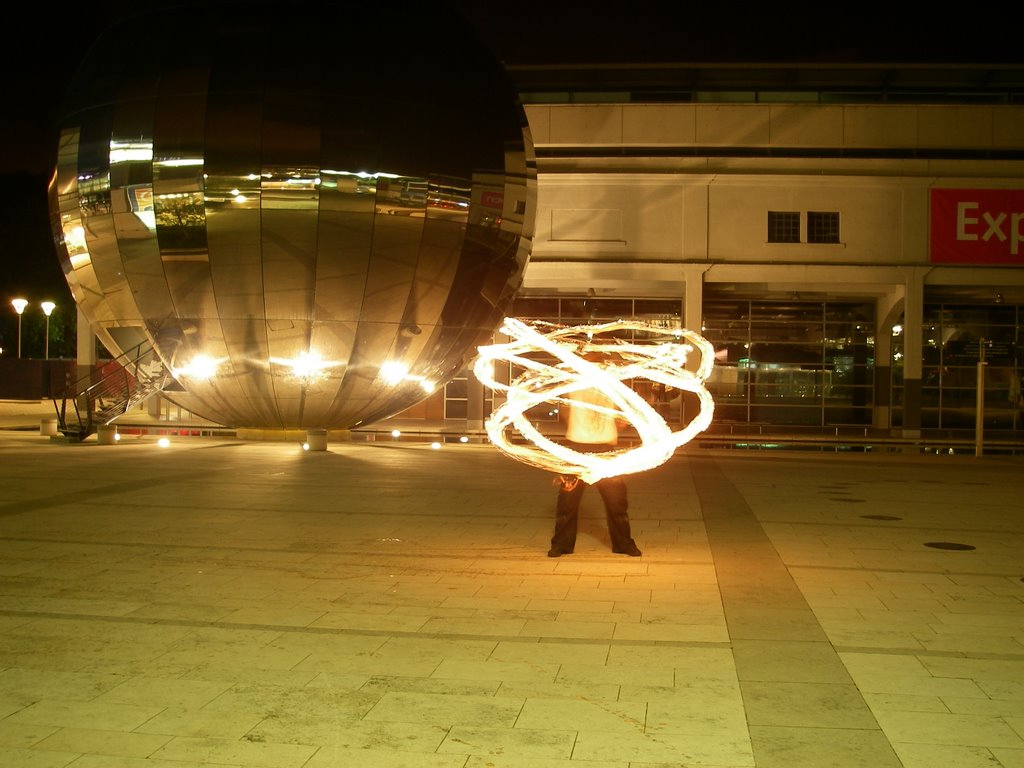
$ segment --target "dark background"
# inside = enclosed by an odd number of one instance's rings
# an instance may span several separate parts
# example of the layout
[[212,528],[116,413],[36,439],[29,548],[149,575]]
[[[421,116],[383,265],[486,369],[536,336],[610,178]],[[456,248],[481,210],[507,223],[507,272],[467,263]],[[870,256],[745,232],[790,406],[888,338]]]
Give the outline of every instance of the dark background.
[[[1024,36],[1019,9],[999,11],[992,5],[951,6],[947,16],[936,4],[919,13],[901,12],[897,6],[860,7],[756,5],[672,2],[514,2],[500,5],[479,0],[444,0],[465,16],[501,61],[510,66],[554,64],[743,62],[748,63],[922,63],[1003,64],[1024,62]],[[6,99],[0,124],[0,340],[5,355],[14,354],[16,318],[9,299],[19,295],[33,302],[23,317],[23,357],[41,357],[44,320],[37,303],[47,298],[59,303],[51,322],[51,356],[74,356],[74,307],[52,243],[45,191],[56,153],[56,124],[65,90],[84,55],[103,27],[133,6],[100,0],[87,4],[22,3],[16,21],[7,23],[8,41],[1,49]],[[370,29],[366,38],[386,42],[386,36]],[[148,55],[145,41],[139,40],[137,55]],[[266,0],[252,0],[251,6],[262,6]],[[335,6],[348,0],[329,0]],[[324,30],[325,40],[335,32]]]

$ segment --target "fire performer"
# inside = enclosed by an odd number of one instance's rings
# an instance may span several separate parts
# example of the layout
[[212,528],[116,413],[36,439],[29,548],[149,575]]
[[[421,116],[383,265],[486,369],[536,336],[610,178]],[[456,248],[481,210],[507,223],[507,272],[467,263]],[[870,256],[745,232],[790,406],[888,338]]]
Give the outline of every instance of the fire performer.
[[[572,393],[568,407],[566,437],[571,448],[582,453],[590,454],[611,451],[616,447],[621,420],[612,416],[614,406],[610,399],[593,387]],[[636,557],[642,554],[632,537],[628,511],[627,487],[621,475],[600,479],[594,484],[604,503],[607,524],[613,552]],[[559,488],[557,500],[555,527],[548,556],[555,557],[573,553],[577,534],[579,507],[583,493],[588,484],[578,476],[563,474],[554,479]],[[586,359],[597,362],[601,356],[587,354]]]
[[[532,324],[506,317],[500,331],[511,338],[509,342],[479,347],[473,370],[477,380],[505,397],[484,423],[493,446],[515,459],[556,473],[559,490],[555,527],[548,556],[557,557],[574,552],[581,496],[588,485],[596,486],[604,502],[613,552],[636,557],[642,554],[631,535],[626,489],[622,476],[657,467],[711,423],[715,404],[704,384],[713,368],[715,353],[710,343],[689,329],[670,329],[637,320],[619,320],[601,324],[566,327],[538,321]],[[700,409],[680,430],[671,429],[654,404],[670,391],[694,393]],[[533,407],[555,404],[568,422],[564,441],[559,442],[542,433],[527,415]],[[638,444],[625,449],[617,446],[619,422],[634,428]],[[687,355],[696,348],[701,356],[695,371],[685,370]],[[508,381],[494,365],[499,360],[510,364]],[[516,432],[525,440],[511,439]]]

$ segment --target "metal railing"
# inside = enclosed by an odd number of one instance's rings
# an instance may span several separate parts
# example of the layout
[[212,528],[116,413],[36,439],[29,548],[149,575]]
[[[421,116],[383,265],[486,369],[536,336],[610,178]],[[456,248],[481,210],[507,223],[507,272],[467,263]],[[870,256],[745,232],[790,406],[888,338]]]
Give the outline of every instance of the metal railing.
[[59,431],[69,439],[80,441],[97,431],[99,426],[109,424],[151,395],[163,390],[172,379],[170,373],[159,358],[150,342],[144,341],[113,360],[101,369],[98,380],[96,370],[80,379],[53,401],[57,415]]

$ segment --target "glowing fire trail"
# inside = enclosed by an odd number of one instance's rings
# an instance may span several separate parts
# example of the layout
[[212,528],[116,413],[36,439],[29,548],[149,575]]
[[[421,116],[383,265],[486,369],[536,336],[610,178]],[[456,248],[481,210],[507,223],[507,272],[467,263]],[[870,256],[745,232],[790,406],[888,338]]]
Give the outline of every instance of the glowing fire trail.
[[[669,333],[688,342],[638,343],[596,339],[602,334],[629,330],[666,335],[666,329],[638,321],[617,321],[604,324],[563,327],[537,322],[533,327],[513,318],[506,318],[501,330],[515,341],[480,347],[473,373],[484,385],[506,394],[506,401],[492,413],[485,426],[493,445],[517,460],[561,474],[577,475],[590,484],[606,477],[634,473],[655,467],[667,461],[676,450],[710,425],[714,409],[713,399],[703,384],[714,365],[714,347],[701,336],[683,328]],[[640,440],[640,446],[595,454],[583,454],[542,435],[524,415],[531,407],[550,402],[604,412],[633,426]],[[683,428],[675,432],[642,396],[621,382],[634,379],[644,379],[667,387],[694,393],[699,398],[700,412]],[[525,369],[510,385],[495,380],[494,361],[504,360]],[[572,400],[573,393],[590,388],[598,389],[611,400],[611,408]],[[700,362],[695,372],[684,370],[687,356],[696,346],[700,353]],[[527,356],[539,352],[548,353],[561,362],[551,366]],[[514,445],[509,438],[510,428],[519,432],[529,442]],[[591,353],[600,353],[601,363],[583,359]],[[553,329],[544,334],[535,329],[543,327]]]

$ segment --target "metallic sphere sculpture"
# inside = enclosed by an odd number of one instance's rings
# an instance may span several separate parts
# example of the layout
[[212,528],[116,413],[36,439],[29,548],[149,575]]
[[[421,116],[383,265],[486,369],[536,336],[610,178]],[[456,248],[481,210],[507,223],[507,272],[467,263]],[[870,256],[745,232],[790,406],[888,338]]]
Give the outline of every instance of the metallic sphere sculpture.
[[[674,341],[626,341],[615,337],[625,331],[664,337],[666,329],[638,321],[618,321],[604,324],[563,327],[538,322],[533,326],[507,317],[501,330],[515,341],[480,347],[473,374],[488,387],[505,394],[506,401],[493,411],[485,426],[493,445],[517,460],[561,474],[578,476],[590,484],[607,477],[639,472],[659,466],[671,457],[675,450],[711,425],[715,402],[704,386],[714,364],[714,347],[697,333],[683,329],[671,332]],[[574,393],[591,388],[597,389],[611,401],[609,408],[573,399],[572,406],[601,411],[636,428],[640,446],[592,454],[581,453],[542,434],[525,415],[530,408],[543,403],[568,405]],[[698,396],[700,411],[683,429],[673,431],[641,394],[623,383],[642,379],[667,388],[691,392]],[[510,383],[498,382],[494,372],[494,360],[504,360],[525,370]],[[696,371],[684,370],[687,358],[695,347],[701,355]],[[525,437],[526,443],[512,441],[513,430]],[[595,352],[601,362],[587,360]]]
[[458,373],[500,324],[521,281],[530,251],[535,173],[526,116],[502,70],[463,21],[443,5],[290,1],[254,2],[206,1],[153,4],[148,11],[122,19],[99,38],[72,85],[62,113],[57,164],[50,189],[50,211],[63,270],[78,305],[112,356],[147,344],[174,378],[164,395],[181,406],[226,426],[281,429],[346,428],[383,419],[414,404]]

